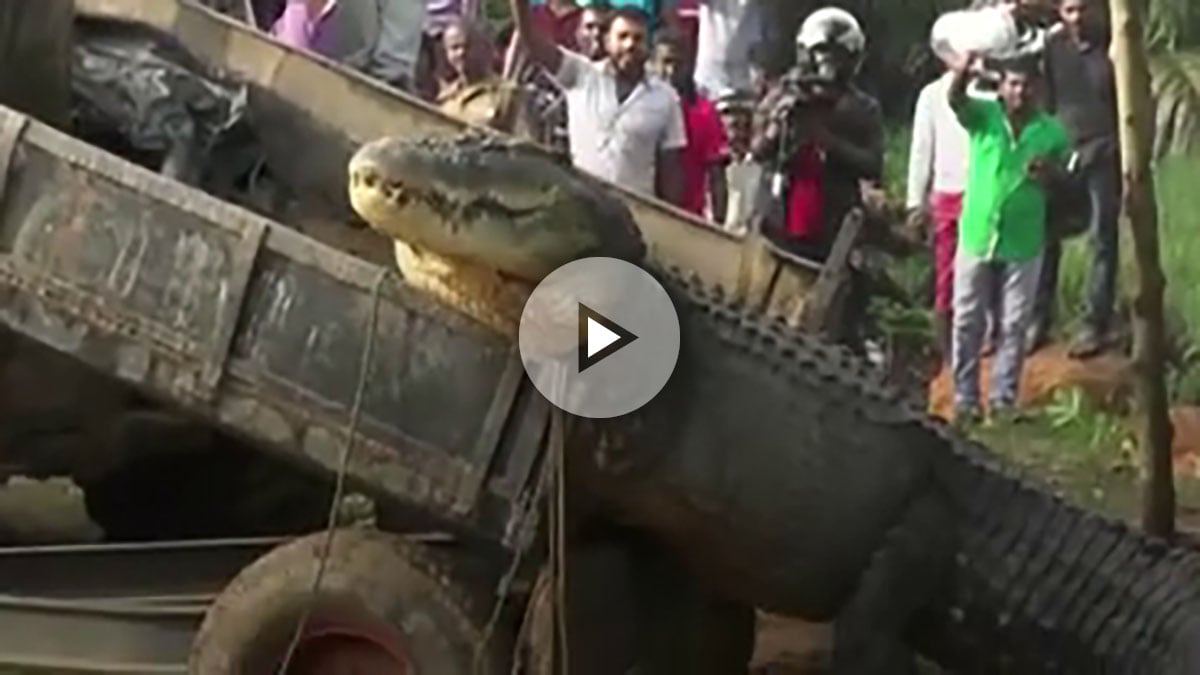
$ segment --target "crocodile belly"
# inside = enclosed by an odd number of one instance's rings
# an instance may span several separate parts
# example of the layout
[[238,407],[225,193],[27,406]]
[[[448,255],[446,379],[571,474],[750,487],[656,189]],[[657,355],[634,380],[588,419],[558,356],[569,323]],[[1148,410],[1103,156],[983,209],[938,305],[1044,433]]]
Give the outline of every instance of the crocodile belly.
[[415,248],[398,239],[394,241],[396,264],[407,283],[508,337],[515,339],[523,307],[531,290],[528,284],[503,277],[493,270],[470,263]]

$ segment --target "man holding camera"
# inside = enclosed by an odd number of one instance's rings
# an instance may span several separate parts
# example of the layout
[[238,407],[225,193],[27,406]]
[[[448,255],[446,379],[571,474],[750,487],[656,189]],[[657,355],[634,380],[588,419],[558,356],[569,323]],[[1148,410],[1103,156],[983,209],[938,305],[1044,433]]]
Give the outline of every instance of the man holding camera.
[[845,10],[829,7],[817,10],[805,19],[797,36],[797,64],[767,95],[759,108],[759,129],[751,151],[772,177],[773,207],[763,231],[788,251],[820,262],[827,257],[841,222],[849,210],[861,202],[861,181],[879,181],[883,164],[883,126],[879,102],[853,85],[853,80],[861,64],[867,41],[856,19]]

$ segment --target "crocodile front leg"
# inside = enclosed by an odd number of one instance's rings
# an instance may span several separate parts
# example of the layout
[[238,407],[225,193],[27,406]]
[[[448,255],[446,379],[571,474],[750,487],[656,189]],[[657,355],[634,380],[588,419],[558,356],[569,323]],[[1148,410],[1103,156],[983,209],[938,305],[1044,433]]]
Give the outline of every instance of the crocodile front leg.
[[915,613],[934,599],[943,581],[952,570],[954,552],[953,541],[953,515],[947,503],[938,493],[930,491],[910,502],[883,541],[860,580],[858,587],[835,621],[834,644],[834,672],[840,675],[905,675],[916,672],[913,650],[902,640],[905,630]]

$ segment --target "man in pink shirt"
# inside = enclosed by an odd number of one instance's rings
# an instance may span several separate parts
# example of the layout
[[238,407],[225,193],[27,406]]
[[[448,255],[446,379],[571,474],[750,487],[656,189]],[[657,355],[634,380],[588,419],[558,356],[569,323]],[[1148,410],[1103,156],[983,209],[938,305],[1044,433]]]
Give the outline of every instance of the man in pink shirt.
[[285,6],[282,14],[275,22],[271,31],[272,35],[285,44],[298,49],[316,51],[322,34],[327,31],[330,18],[337,4],[337,0],[289,0]]
[[725,168],[731,159],[727,133],[720,115],[714,104],[699,94],[693,78],[694,62],[684,39],[678,33],[663,31],[656,45],[655,68],[660,77],[671,82],[679,96],[685,123],[687,146],[682,150],[681,165],[684,189],[679,206],[686,210],[723,224],[727,212],[728,190]]

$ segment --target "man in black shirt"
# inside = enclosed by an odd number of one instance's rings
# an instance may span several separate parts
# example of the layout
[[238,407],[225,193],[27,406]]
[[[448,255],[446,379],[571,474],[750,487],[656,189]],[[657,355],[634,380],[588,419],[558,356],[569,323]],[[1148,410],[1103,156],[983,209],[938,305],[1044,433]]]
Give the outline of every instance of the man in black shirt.
[[[1118,224],[1121,185],[1114,74],[1100,17],[1096,15],[1098,0],[1061,0],[1059,7],[1061,28],[1049,38],[1045,49],[1049,104],[1071,134],[1075,152],[1074,170],[1087,194],[1092,257],[1090,273],[1086,322],[1069,353],[1076,358],[1086,358],[1104,351],[1112,318],[1118,265]],[[1035,311],[1035,321],[1027,341],[1030,349],[1036,349],[1047,340],[1051,319],[1051,308],[1056,290],[1061,245],[1057,239],[1049,236]]]

